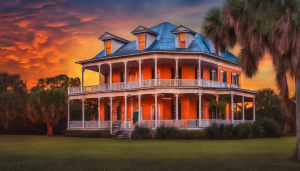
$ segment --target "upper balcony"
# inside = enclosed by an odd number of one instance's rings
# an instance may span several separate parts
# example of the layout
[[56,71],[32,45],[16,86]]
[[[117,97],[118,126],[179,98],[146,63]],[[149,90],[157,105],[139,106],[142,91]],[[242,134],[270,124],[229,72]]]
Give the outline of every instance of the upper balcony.
[[167,58],[147,58],[149,59],[129,60],[125,60],[121,62],[109,63],[105,63],[83,67],[82,78],[84,78],[84,70],[87,69],[99,72],[99,85],[84,86],[82,81],[82,87],[68,87],[68,95],[73,95],[90,93],[107,92],[157,88],[221,88],[225,89],[238,88],[240,87],[240,71],[230,68],[218,65],[210,62],[192,59],[181,59],[177,58],[173,59]]

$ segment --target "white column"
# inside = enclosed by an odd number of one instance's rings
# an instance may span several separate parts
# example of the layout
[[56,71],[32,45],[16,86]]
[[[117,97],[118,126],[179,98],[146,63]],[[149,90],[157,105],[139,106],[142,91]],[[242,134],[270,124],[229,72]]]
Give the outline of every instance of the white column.
[[124,71],[125,69],[124,73],[125,71],[124,76],[124,85],[125,83],[124,88],[127,89],[127,61],[125,61],[124,64]]
[[101,84],[101,65],[98,65],[99,73],[99,87]]
[[68,100],[68,122],[67,127],[69,130],[70,126],[70,100]]
[[127,96],[124,96],[125,104],[125,114],[124,123],[126,129],[127,127]]
[[111,90],[112,80],[112,63],[108,64],[110,65],[110,88]]
[[138,61],[139,65],[139,87],[142,87],[141,80],[141,59]]
[[234,97],[234,96],[235,95],[231,94],[231,122],[233,125],[233,120],[234,120],[233,116],[234,110],[234,105],[233,107],[234,103],[233,105]]
[[158,121],[158,116],[157,118],[158,114],[157,115],[158,109],[157,98],[157,94],[155,94],[155,127],[157,127],[158,123],[157,119]]
[[84,73],[85,69],[86,68],[82,67],[82,74],[81,87],[81,92],[83,92],[84,82]]
[[82,126],[84,129],[85,115],[85,105],[84,107],[85,100],[86,99],[82,98]]
[[180,59],[175,59],[176,65],[176,71],[175,75],[176,85],[178,86],[179,85],[179,81],[178,70],[178,60]]
[[112,105],[113,97],[110,97],[110,132],[112,135]]
[[176,124],[179,125],[178,122],[178,114],[179,116],[178,109],[178,94],[175,95],[176,99]]
[[201,61],[199,58],[198,65],[198,86],[202,86],[201,83]]
[[202,94],[199,93],[199,128],[201,126],[202,116]]
[[139,113],[138,120],[138,124],[140,127],[141,117],[141,95],[138,95],[138,99]]
[[155,86],[157,86],[157,58],[154,59],[155,63]]
[[101,109],[100,102],[100,98],[98,98],[98,126],[100,129],[100,120],[101,122],[100,114],[101,110],[99,109]]
[[242,119],[244,123],[244,96],[242,96]]
[[253,98],[253,121],[255,121],[255,98]]

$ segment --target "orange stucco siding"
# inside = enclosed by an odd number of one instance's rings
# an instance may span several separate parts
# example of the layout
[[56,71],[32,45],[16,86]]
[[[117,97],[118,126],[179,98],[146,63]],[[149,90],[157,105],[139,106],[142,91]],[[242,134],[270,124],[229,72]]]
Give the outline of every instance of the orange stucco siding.
[[203,79],[206,80],[210,80],[210,69],[208,68],[202,68],[203,74]]
[[181,66],[182,70],[181,68],[182,72],[181,70],[182,73],[182,77],[180,78],[185,79],[195,79],[195,67],[188,65],[185,65]]
[[[227,81],[228,83],[232,83],[231,76],[232,72],[237,74],[239,75],[238,79],[239,78],[238,82],[240,84],[237,86],[241,87],[241,71],[236,70],[229,68],[221,66],[218,66],[218,70],[222,70],[227,72]],[[217,81],[220,81],[220,76],[219,78],[218,76],[219,80]],[[219,76],[219,71],[218,74]]]

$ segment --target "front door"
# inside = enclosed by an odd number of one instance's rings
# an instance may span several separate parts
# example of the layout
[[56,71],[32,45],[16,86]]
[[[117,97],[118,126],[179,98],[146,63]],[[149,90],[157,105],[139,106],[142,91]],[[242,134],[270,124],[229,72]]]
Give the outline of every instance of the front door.
[[139,113],[140,112],[134,111],[133,114],[133,124],[134,124],[138,121]]

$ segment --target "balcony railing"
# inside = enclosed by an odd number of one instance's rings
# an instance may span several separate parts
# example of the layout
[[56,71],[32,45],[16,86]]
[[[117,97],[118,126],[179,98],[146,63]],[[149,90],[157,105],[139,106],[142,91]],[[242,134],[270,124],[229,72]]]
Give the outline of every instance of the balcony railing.
[[[117,83],[96,85],[90,86],[84,86],[82,91],[81,87],[69,87],[68,90],[68,94],[76,94],[86,92],[110,91],[114,91],[130,89],[146,88],[150,88],[155,87],[155,81],[154,79],[151,79],[147,80],[142,80],[140,88],[139,81],[121,82]],[[208,80],[188,79],[157,79],[157,87],[193,87],[214,88],[232,88],[238,88],[238,85],[227,83]]]

